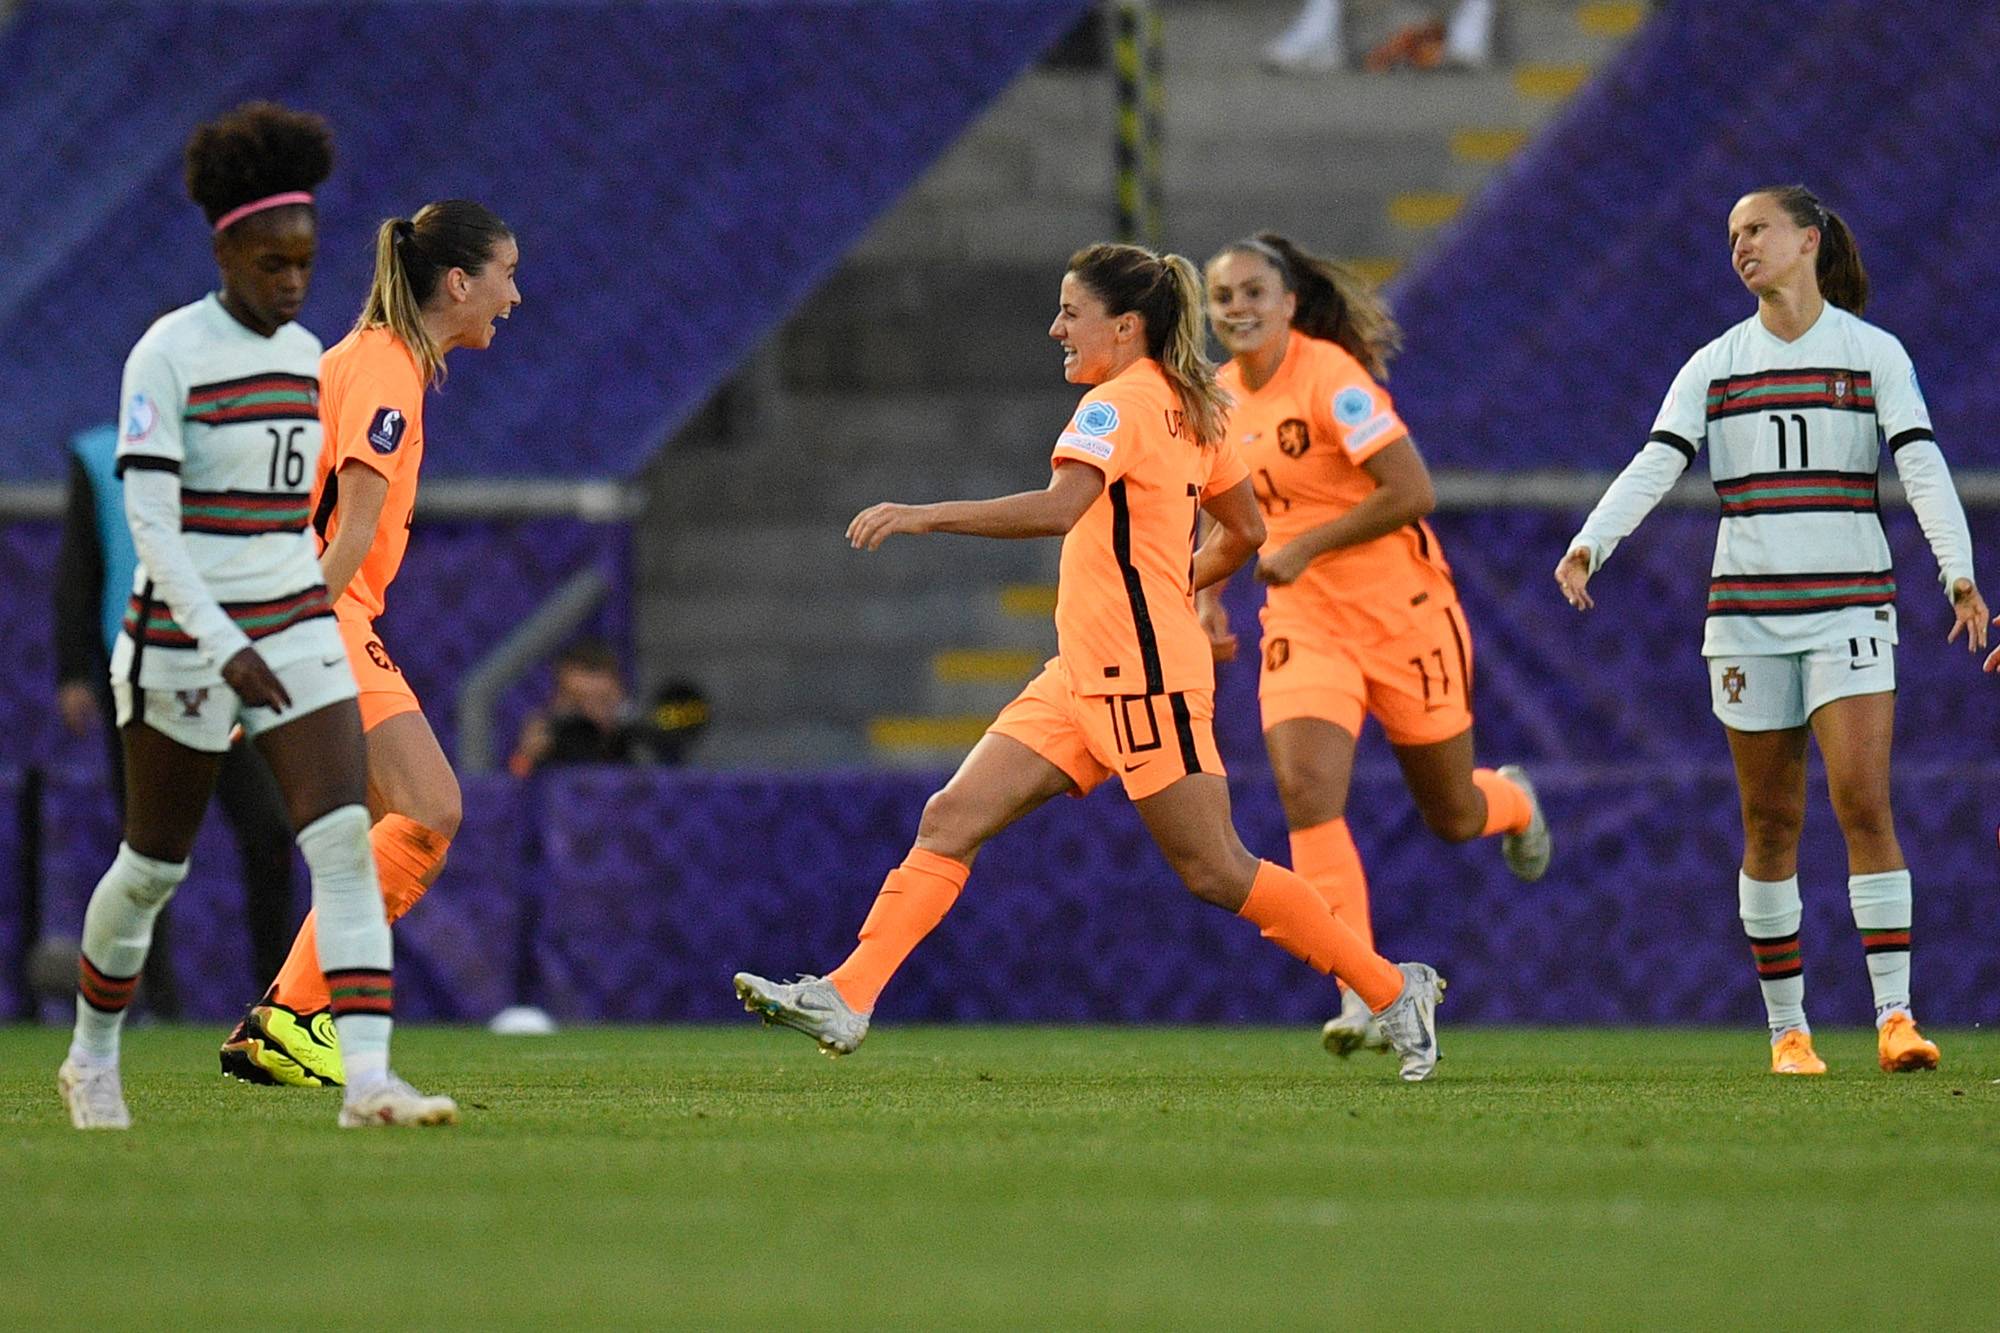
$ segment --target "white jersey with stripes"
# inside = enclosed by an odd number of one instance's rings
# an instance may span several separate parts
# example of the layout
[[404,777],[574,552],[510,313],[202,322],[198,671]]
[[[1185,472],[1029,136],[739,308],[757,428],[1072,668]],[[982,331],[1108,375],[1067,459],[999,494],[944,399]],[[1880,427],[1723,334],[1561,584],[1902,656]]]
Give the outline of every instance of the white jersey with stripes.
[[[1704,449],[1723,508],[1712,566],[1703,652],[1707,656],[1788,654],[1851,638],[1896,642],[1895,578],[1876,498],[1883,448],[1896,457],[1940,564],[1947,590],[1956,577],[1972,578],[1969,533],[1936,444],[1912,362],[1896,337],[1829,303],[1811,329],[1791,343],[1777,338],[1753,315],[1698,351],[1677,375],[1654,424],[1648,446],[1666,446],[1681,455],[1680,471]],[[1594,568],[1660,496],[1633,515],[1608,492],[1574,544],[1591,548]],[[1943,485],[1919,485],[1916,472]]]
[[[144,672],[139,682],[153,689],[213,683],[223,663],[247,641],[256,644],[301,622],[331,614],[316,554],[305,533],[310,492],[322,438],[318,412],[319,339],[295,322],[265,338],[236,321],[213,294],[157,320],[131,351],[124,370],[117,470],[126,483],[140,557],[113,672]],[[170,512],[142,528],[132,503],[139,474],[167,474],[178,480],[178,525]],[[276,642],[259,650],[268,658],[283,651]]]

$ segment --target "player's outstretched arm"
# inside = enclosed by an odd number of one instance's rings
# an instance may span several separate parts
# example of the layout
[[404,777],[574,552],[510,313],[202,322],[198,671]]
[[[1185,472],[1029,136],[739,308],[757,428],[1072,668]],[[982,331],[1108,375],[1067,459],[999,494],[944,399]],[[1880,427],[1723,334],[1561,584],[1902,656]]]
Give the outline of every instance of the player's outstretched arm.
[[940,532],[1001,538],[1034,538],[1065,535],[1105,490],[1104,474],[1088,464],[1058,459],[1048,488],[981,501],[952,501],[921,505],[882,503],[861,512],[850,524],[846,535],[854,549],[875,550],[891,535]]
[[1591,574],[1591,553],[1587,548],[1579,546],[1571,550],[1556,567],[1554,577],[1567,601],[1578,610],[1588,610],[1594,606],[1594,601],[1586,590]]

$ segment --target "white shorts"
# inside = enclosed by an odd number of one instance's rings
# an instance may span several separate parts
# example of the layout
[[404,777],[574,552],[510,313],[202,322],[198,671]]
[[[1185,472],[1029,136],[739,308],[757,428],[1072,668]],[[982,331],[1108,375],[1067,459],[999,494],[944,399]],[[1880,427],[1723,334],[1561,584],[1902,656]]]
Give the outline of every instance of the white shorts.
[[322,627],[322,633],[304,637],[322,639],[320,650],[271,667],[291,697],[291,704],[280,713],[266,707],[246,707],[230,687],[219,681],[204,687],[176,689],[134,689],[130,681],[113,677],[112,688],[117,725],[122,728],[135,719],[134,698],[141,704],[135,715],[146,725],[188,748],[213,753],[228,751],[234,729],[238,724],[249,739],[328,706],[357,696],[357,687],[332,617],[325,617],[287,631],[288,636],[313,626]]
[[1790,655],[1711,657],[1708,661],[1713,713],[1727,726],[1737,731],[1754,732],[1801,728],[1819,707],[1841,698],[1895,691],[1894,643],[1874,638],[1852,638]]

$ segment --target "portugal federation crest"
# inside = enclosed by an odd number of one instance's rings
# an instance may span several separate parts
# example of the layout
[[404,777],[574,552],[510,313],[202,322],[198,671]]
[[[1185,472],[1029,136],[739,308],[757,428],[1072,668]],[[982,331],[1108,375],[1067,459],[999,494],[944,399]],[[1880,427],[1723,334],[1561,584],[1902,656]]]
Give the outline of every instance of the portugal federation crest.
[[1742,695],[1747,685],[1747,677],[1738,666],[1732,665],[1725,668],[1720,682],[1728,703],[1737,705],[1742,702]]

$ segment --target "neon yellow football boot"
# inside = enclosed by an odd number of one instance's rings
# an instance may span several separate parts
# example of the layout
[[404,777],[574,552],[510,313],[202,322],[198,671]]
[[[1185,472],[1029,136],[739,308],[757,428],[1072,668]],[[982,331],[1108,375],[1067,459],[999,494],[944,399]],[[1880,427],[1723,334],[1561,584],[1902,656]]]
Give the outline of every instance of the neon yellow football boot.
[[344,1071],[338,1037],[328,1010],[301,1015],[281,1005],[266,1003],[251,1008],[220,1049],[221,1072],[254,1084],[303,1087],[343,1086]]

